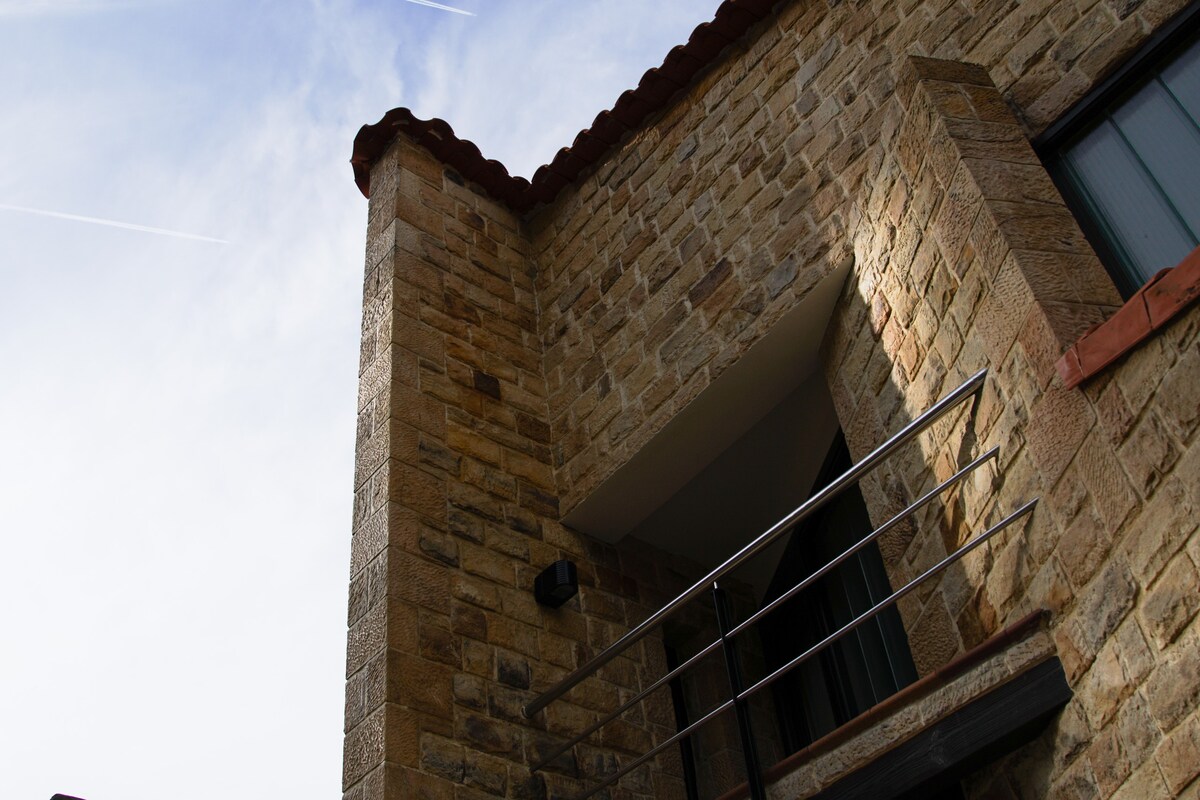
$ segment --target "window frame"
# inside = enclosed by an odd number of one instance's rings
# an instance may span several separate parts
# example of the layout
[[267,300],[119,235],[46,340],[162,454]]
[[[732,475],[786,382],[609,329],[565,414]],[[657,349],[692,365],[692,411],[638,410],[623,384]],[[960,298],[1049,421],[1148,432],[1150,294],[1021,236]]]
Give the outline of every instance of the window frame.
[[1143,82],[1151,70],[1158,70],[1167,56],[1196,36],[1200,36],[1200,0],[1194,0],[1187,7],[1151,34],[1141,47],[1041,134],[1032,140],[1033,147],[1123,298],[1127,300],[1137,293],[1144,285],[1127,265],[1128,259],[1112,246],[1097,213],[1076,189],[1064,159],[1060,158],[1059,150],[1070,140],[1095,123],[1108,108]]

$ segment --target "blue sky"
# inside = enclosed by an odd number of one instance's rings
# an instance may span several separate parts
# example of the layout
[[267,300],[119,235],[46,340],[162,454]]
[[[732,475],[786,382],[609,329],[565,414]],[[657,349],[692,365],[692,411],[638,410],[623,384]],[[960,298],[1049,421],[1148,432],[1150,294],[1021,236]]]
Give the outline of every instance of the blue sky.
[[[366,208],[347,163],[355,130],[398,104],[446,121],[516,173],[527,176],[716,10],[717,0],[610,0],[606,2],[447,0],[470,17],[398,0],[297,0],[251,4],[212,0],[0,0],[0,383],[0,798],[43,800],[58,791],[94,800],[337,797],[340,787],[344,640],[360,297]],[[203,241],[35,214],[17,208],[104,219],[221,240]]]

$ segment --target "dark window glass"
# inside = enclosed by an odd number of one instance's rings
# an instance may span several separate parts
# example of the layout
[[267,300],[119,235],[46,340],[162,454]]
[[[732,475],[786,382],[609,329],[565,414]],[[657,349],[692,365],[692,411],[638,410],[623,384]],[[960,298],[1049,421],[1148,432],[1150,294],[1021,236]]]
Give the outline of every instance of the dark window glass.
[[1200,243],[1200,39],[1193,35],[1189,42],[1169,53],[1127,90],[1088,116],[1088,120],[1049,154],[1050,167],[1094,244],[1108,263],[1116,283],[1128,297],[1162,268],[1175,265]]
[[[917,678],[899,614],[892,606],[772,685],[785,752],[794,752],[874,706]],[[768,671],[776,669],[887,597],[892,592],[878,548],[872,543],[765,618],[761,623],[764,655]],[[793,532],[763,601],[764,605],[787,591],[871,532],[872,526],[859,490],[852,488],[845,491]],[[817,485],[825,485],[851,467],[849,454],[840,433]]]

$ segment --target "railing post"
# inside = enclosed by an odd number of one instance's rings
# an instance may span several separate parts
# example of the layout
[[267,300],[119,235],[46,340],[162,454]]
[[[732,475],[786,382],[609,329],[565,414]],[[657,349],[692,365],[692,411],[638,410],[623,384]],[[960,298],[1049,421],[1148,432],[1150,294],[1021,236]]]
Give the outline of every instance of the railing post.
[[712,592],[720,638],[725,660],[744,759],[751,800],[767,800],[756,749],[748,707],[746,701],[737,699],[744,689],[744,682],[735,642],[727,637],[733,625],[732,617],[726,592],[714,581]]

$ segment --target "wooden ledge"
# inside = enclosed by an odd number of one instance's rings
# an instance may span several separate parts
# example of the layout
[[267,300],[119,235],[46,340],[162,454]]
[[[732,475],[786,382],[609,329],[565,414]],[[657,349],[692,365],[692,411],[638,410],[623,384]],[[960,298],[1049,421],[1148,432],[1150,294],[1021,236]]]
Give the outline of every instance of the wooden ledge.
[[[1071,695],[1047,630],[1050,612],[1042,610],[1030,615],[765,771],[764,777],[771,797],[882,797],[877,786],[864,794],[881,776],[889,787],[909,789],[983,752],[991,755],[997,742],[1007,750],[1028,740]],[[996,705],[1011,709],[1021,717],[1003,731],[1004,721],[997,727]],[[744,783],[721,796],[718,800],[739,800],[748,796],[748,786]],[[947,735],[952,729],[954,744],[947,749]],[[930,756],[935,741],[942,755]],[[1021,728],[1018,742],[1009,735]],[[971,752],[956,752],[959,745],[967,747]],[[896,770],[904,774],[905,780],[897,779]],[[972,727],[980,728],[979,735],[972,735]],[[1028,724],[1039,723],[1035,732]]]

